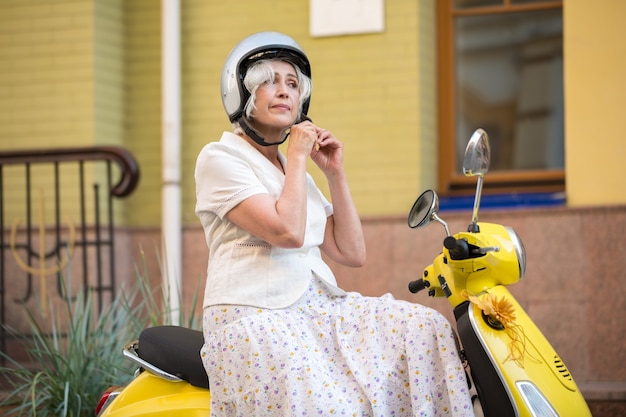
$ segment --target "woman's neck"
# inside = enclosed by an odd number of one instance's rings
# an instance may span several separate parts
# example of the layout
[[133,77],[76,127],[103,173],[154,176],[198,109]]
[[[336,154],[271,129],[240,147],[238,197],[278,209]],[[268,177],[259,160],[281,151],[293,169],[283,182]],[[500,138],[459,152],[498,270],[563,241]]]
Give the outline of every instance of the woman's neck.
[[260,153],[264,156],[274,165],[282,172],[284,173],[284,168],[281,163],[278,157],[278,145],[272,146],[262,146],[258,144],[251,138],[244,134],[240,134],[241,138],[242,137],[256,149]]

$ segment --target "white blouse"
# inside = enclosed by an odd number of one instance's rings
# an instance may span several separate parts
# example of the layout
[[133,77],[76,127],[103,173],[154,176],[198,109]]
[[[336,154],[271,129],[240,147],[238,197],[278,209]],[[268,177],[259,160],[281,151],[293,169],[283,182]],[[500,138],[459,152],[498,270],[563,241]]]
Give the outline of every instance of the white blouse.
[[[311,176],[307,173],[307,221],[304,244],[300,249],[286,249],[275,247],[240,228],[225,217],[228,211],[244,200],[256,194],[266,193],[278,198],[284,185],[284,174],[244,139],[230,132],[224,132],[219,142],[208,143],[201,151],[196,162],[195,176],[197,201],[195,211],[203,226],[209,251],[209,259],[203,307],[220,304],[248,305],[265,308],[283,308],[292,304],[305,292],[313,273],[319,276],[334,295],[345,295],[344,291],[338,288],[334,275],[322,258],[319,247],[323,241],[327,216],[333,215],[332,206],[317,187]],[[287,160],[279,151],[279,160],[285,168]]]

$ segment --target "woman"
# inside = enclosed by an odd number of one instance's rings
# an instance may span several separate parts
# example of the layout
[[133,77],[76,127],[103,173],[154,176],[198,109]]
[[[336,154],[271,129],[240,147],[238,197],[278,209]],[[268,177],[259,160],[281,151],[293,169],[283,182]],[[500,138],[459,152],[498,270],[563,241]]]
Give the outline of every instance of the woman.
[[[195,174],[197,199],[196,212],[204,228],[210,254],[204,303],[205,344],[201,352],[212,390],[212,416],[310,415],[396,416],[473,416],[465,376],[448,321],[436,311],[386,296],[375,298],[340,290],[328,265],[322,260],[321,251],[340,264],[358,267],[365,263],[365,245],[360,221],[351,196],[342,162],[342,143],[330,132],[313,124],[306,116],[310,102],[311,82],[309,61],[300,47],[288,36],[270,31],[249,36],[237,45],[226,60],[222,76],[222,95],[224,106],[234,128],[233,133],[224,132],[220,141],[206,145],[198,157]],[[332,204],[325,198],[306,171],[307,158],[311,158],[327,178]],[[289,137],[285,157],[277,147]]]

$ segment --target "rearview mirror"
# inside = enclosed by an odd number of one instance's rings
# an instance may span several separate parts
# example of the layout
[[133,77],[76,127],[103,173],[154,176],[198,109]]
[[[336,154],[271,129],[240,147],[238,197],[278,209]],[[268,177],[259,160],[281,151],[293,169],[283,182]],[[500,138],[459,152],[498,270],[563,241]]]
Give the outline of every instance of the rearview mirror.
[[472,222],[467,231],[474,233],[479,232],[478,221],[478,212],[480,204],[483,185],[484,175],[488,172],[490,163],[490,148],[488,136],[484,130],[479,128],[472,135],[466,147],[463,164],[463,171],[465,176],[478,176],[476,191],[473,210]]
[[408,221],[409,228],[420,228],[428,224],[432,219],[432,214],[438,212],[438,200],[437,196],[433,190],[426,190],[417,199],[409,212]]
[[417,199],[410,210],[408,218],[408,225],[412,228],[420,228],[428,224],[433,220],[443,224],[446,231],[446,236],[450,235],[447,224],[441,219],[437,215],[439,208],[438,197],[435,191],[429,189],[423,192]]
[[463,172],[465,176],[480,176],[484,175],[488,172],[490,164],[490,147],[487,133],[482,129],[477,129],[472,135],[466,147],[463,163]]

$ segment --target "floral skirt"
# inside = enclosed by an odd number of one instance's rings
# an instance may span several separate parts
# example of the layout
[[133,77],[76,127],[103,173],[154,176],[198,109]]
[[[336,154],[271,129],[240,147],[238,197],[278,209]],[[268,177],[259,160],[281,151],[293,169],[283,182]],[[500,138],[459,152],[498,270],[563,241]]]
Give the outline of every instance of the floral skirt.
[[437,311],[417,304],[396,300],[390,294],[380,297],[366,297],[354,292],[342,297],[333,296],[319,279],[313,278],[307,292],[293,305],[285,309],[261,309],[253,307],[224,305],[207,307],[204,312],[205,343],[201,353],[209,378],[212,396],[211,416],[442,416],[474,416],[468,386],[449,322]]

